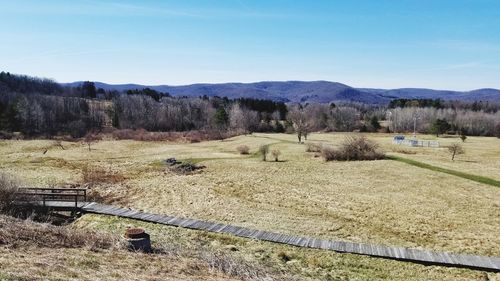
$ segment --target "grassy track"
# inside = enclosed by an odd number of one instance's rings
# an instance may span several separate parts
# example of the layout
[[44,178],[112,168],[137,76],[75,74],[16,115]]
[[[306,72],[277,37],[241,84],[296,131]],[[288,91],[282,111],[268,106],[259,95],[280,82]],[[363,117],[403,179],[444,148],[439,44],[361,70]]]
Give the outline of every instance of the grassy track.
[[497,187],[500,187],[500,181],[495,180],[487,177],[475,175],[454,170],[439,167],[424,163],[406,158],[395,156],[387,156],[387,159],[393,160],[405,163],[422,168],[427,169],[434,171],[450,174],[456,176],[470,180],[481,183],[486,184]]

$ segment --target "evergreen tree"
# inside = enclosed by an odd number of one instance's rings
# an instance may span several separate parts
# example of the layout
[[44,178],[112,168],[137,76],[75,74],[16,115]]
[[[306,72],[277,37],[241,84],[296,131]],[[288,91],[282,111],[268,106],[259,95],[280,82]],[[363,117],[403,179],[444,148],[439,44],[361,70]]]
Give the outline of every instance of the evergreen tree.
[[431,132],[433,132],[438,138],[439,136],[439,135],[444,133],[448,130],[449,130],[451,126],[450,125],[446,120],[442,119],[436,119],[433,123],[431,128]]
[[85,81],[84,83],[83,81],[81,88],[83,97],[90,98],[96,98],[97,94],[97,91],[94,83],[89,81]]
[[223,107],[219,107],[216,111],[215,115],[214,116],[216,125],[220,127],[226,127],[228,123],[229,119],[229,116],[225,109]]
[[379,131],[377,130],[381,129],[381,126],[377,117],[378,116],[373,116],[370,121],[370,124],[372,128],[375,131]]

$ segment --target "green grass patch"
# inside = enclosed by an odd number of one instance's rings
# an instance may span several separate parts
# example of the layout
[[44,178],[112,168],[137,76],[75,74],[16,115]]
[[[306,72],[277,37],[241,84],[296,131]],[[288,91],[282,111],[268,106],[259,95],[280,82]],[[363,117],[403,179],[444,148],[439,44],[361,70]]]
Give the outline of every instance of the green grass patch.
[[435,166],[417,161],[411,159],[395,156],[386,156],[387,159],[398,161],[418,167],[431,170],[433,171],[445,173],[460,177],[466,179],[485,184],[497,187],[500,187],[500,181],[496,180],[486,177],[453,170]]

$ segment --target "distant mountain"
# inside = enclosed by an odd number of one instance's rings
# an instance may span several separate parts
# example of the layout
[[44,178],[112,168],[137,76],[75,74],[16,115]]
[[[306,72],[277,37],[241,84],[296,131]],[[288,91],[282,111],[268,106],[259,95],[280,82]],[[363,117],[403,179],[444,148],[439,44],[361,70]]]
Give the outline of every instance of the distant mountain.
[[394,99],[398,98],[417,99],[435,99],[452,100],[475,101],[481,101],[500,102],[500,90],[494,89],[481,89],[464,92],[444,90],[438,90],[415,88],[406,88],[386,90],[382,89],[372,89],[360,88],[361,91],[380,95],[387,98]]
[[[385,104],[394,99],[405,98],[435,99],[473,101],[481,101],[500,102],[500,90],[494,89],[481,89],[465,92],[415,88],[385,89],[355,88],[337,82],[317,81],[306,82],[302,81],[288,81],[284,82],[268,81],[267,82],[243,83],[199,84],[180,86],[170,86],[166,85],[152,86],[133,84],[123,84],[115,85],[95,82],[96,87],[108,90],[116,90],[121,91],[133,89],[142,89],[147,87],[162,92],[167,92],[174,96],[196,97],[206,95],[233,98],[249,98],[268,99],[286,102],[315,102],[319,103],[342,102],[358,102],[370,104]],[[75,82],[62,85],[71,86],[78,86],[83,82]]]

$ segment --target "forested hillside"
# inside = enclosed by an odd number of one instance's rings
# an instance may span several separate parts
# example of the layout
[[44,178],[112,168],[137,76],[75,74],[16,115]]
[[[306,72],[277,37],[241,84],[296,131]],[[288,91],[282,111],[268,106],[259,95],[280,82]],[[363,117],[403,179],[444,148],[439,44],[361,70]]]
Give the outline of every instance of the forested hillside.
[[[446,101],[439,99],[394,99],[387,105],[379,105],[356,102],[320,103],[287,103],[264,99],[219,97],[216,92],[209,96],[176,97],[167,92],[162,92],[148,88],[129,89],[120,91],[100,88],[93,82],[83,82],[75,86],[62,85],[50,80],[0,72],[0,133],[6,139],[14,136],[35,137],[67,136],[74,138],[80,138],[86,135],[123,130],[145,130],[151,132],[203,132],[206,139],[223,138],[230,135],[253,132],[295,132],[306,136],[309,131],[365,131],[404,132],[413,131],[415,125],[418,132],[439,134],[446,133],[491,136],[500,136],[500,104],[491,102]],[[385,126],[381,126],[381,121],[387,121]],[[126,138],[128,134],[118,134]]]
[[[500,102],[500,90],[487,88],[470,91],[462,91],[440,90],[417,88],[385,89],[356,88],[340,83],[325,81],[264,81],[266,82],[246,83],[195,84],[190,85],[174,86],[163,85],[155,86],[149,86],[134,84],[121,84],[117,85],[95,82],[96,86],[108,90],[126,91],[128,90],[150,88],[162,92],[168,92],[173,96],[195,97],[204,95],[234,98],[252,98],[297,103],[308,103],[355,102],[378,105],[384,105],[395,99],[433,99],[487,102]],[[76,87],[83,82],[73,82],[65,85]]]

